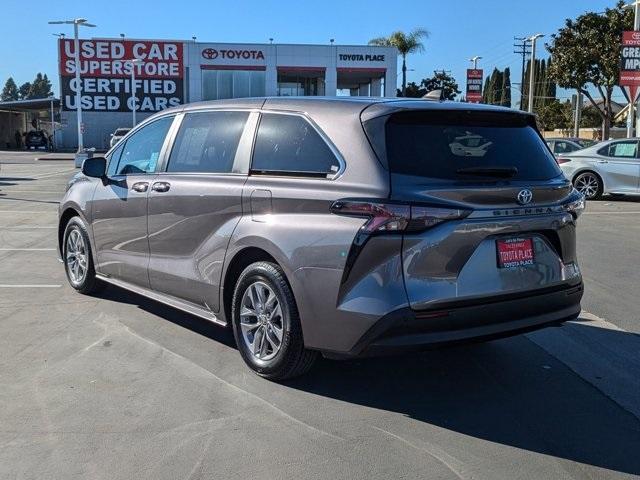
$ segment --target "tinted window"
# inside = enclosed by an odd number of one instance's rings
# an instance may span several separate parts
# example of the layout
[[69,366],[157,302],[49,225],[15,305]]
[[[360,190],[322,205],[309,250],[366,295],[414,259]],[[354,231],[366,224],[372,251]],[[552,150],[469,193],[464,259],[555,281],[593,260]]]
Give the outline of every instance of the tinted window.
[[637,157],[637,148],[638,146],[637,141],[624,141],[620,142],[615,142],[608,145],[600,149],[598,152],[601,155],[618,158],[633,158]]
[[392,115],[386,125],[386,146],[389,168],[393,173],[459,181],[476,181],[484,177],[462,172],[482,168],[518,169],[512,178],[519,180],[546,180],[560,175],[559,167],[536,130],[530,126],[525,115],[504,113],[462,112],[410,112]]
[[187,114],[182,123],[169,159],[167,171],[172,172],[203,172],[222,173],[231,172],[238,144],[248,117],[248,112],[204,112]]
[[173,120],[173,117],[164,117],[141,128],[126,140],[118,165],[117,170],[115,174],[120,175],[148,173],[155,171],[159,156],[164,140]]
[[264,114],[261,118],[254,150],[252,170],[256,172],[272,172],[309,174],[323,176],[337,172],[339,168],[339,163],[332,151],[315,129],[302,117],[294,115]]

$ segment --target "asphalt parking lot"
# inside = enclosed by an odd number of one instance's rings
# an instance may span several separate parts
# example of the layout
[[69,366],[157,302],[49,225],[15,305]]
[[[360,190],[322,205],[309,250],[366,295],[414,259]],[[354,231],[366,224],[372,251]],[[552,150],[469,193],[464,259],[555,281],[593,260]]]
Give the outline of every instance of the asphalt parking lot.
[[580,220],[579,253],[586,286],[582,317],[576,322],[514,338],[399,357],[340,362],[324,360],[307,376],[281,385],[262,380],[245,368],[228,332],[206,322],[110,286],[94,298],[80,295],[68,287],[55,251],[57,206],[68,177],[76,171],[71,161],[36,161],[33,153],[0,153],[0,479],[173,479],[177,478],[352,479],[408,479],[633,478],[640,475],[640,267],[640,199],[608,199],[590,203]]

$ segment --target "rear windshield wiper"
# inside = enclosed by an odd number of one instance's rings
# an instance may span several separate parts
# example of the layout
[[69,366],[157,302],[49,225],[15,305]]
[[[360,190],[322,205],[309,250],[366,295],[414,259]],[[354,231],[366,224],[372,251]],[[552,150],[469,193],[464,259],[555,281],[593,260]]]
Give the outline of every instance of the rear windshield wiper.
[[500,178],[509,178],[513,177],[518,173],[518,169],[515,167],[469,167],[467,168],[461,168],[456,170],[456,173],[462,175],[471,175],[491,177]]

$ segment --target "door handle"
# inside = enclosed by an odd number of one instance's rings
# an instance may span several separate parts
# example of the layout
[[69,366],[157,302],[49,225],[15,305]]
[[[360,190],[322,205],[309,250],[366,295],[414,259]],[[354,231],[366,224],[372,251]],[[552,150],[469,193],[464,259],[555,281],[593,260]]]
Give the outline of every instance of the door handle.
[[149,184],[146,182],[137,182],[132,185],[131,189],[136,192],[143,193],[147,191],[148,189]]
[[170,187],[170,183],[166,182],[155,182],[151,187],[153,191],[162,193],[165,192],[169,191]]

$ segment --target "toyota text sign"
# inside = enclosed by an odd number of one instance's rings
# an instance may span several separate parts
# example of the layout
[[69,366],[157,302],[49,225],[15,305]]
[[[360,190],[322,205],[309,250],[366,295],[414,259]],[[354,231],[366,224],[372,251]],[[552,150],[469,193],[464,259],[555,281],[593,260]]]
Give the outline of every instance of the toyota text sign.
[[[135,101],[131,97],[131,78],[132,68],[135,78],[136,110],[140,112],[154,112],[183,103],[183,78],[184,64],[183,43],[162,41],[110,40],[80,40],[79,54],[80,85],[75,78],[76,70],[74,44],[73,40],[64,39],[59,42],[59,68],[63,105],[63,110],[76,110],[76,91],[80,88],[82,109],[88,111],[112,111],[131,112]],[[137,63],[132,63],[131,59],[138,59]]]
[[471,103],[479,103],[482,99],[483,69],[467,69],[467,76],[466,100]]

